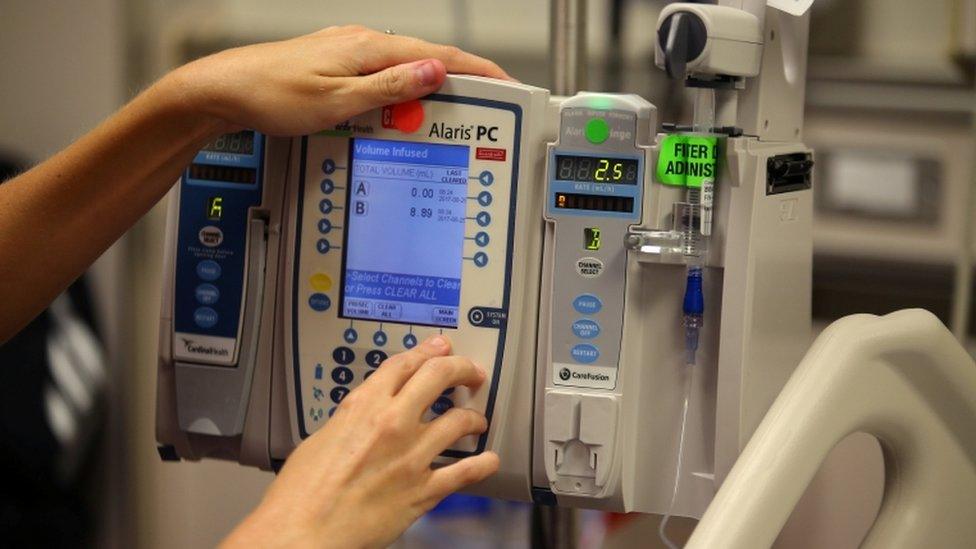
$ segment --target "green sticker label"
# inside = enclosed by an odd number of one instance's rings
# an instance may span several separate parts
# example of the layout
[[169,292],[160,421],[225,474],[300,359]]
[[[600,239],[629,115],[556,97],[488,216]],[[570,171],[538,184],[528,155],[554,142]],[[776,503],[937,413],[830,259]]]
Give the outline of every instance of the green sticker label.
[[657,178],[660,183],[675,186],[700,187],[705,179],[715,179],[717,175],[717,160],[719,156],[719,138],[708,136],[676,135],[668,135],[662,140],[657,166]]

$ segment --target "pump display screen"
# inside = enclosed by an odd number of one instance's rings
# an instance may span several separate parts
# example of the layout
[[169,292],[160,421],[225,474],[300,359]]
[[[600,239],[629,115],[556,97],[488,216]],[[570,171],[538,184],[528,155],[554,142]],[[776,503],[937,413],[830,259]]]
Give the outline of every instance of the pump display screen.
[[342,316],[347,318],[457,328],[460,295],[467,196],[469,147],[462,146],[357,138],[352,140],[342,289]]
[[253,131],[249,130],[245,130],[239,132],[226,134],[222,135],[212,142],[205,146],[202,150],[212,152],[250,155],[254,153],[254,145],[255,135]]
[[556,155],[556,180],[636,185],[638,181],[638,159],[629,159],[583,156]]

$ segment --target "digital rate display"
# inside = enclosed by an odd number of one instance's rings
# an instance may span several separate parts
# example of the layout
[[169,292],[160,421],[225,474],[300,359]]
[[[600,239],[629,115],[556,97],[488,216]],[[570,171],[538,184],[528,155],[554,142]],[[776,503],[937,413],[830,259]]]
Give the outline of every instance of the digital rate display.
[[352,140],[342,287],[342,317],[455,328],[458,324],[468,188],[469,147],[463,146],[358,138]]
[[202,150],[211,152],[237,154],[252,155],[254,152],[254,145],[255,135],[253,131],[249,130],[243,130],[243,131],[221,135],[214,141],[205,146]]
[[583,156],[556,155],[556,175],[555,179],[565,181],[593,182],[604,183],[634,185],[638,184],[639,170],[638,159],[631,159]]

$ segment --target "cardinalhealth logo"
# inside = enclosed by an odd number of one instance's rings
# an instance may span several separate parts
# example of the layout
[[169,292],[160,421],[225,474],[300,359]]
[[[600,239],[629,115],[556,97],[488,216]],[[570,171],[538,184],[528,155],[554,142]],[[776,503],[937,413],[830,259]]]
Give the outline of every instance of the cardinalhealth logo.
[[218,347],[211,345],[202,345],[198,344],[192,340],[185,338],[181,338],[185,346],[186,353],[201,355],[224,357],[229,356],[230,351],[225,348]]

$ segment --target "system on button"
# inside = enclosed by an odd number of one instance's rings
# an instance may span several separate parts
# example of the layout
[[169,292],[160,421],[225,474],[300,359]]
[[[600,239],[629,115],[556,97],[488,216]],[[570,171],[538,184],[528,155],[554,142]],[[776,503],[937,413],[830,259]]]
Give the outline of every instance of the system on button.
[[210,282],[217,280],[221,275],[221,267],[216,261],[210,260],[204,260],[197,263],[196,270],[197,276],[202,280]]
[[602,308],[602,302],[598,297],[590,294],[582,294],[573,300],[573,306],[576,311],[582,314],[597,314]]

